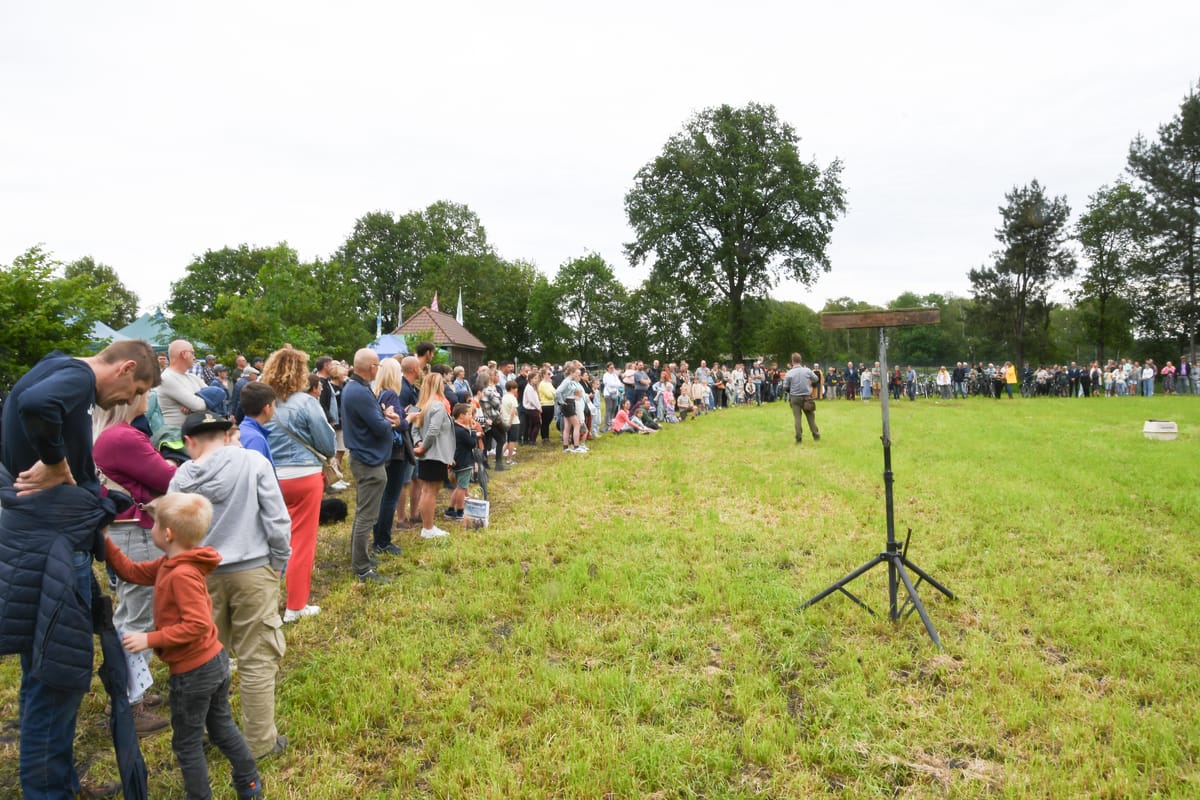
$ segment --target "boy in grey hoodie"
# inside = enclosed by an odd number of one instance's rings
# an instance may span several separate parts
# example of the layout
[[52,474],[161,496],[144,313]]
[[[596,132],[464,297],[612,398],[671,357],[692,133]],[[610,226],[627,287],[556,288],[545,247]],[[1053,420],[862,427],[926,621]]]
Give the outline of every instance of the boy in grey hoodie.
[[288,739],[278,733],[274,717],[274,693],[278,666],[285,650],[279,606],[279,577],[290,556],[290,518],[272,466],[260,453],[244,449],[229,440],[230,420],[209,412],[194,412],[186,418],[181,430],[191,460],[181,465],[170,484],[169,492],[193,492],[207,497],[213,506],[212,527],[202,544],[214,548],[222,557],[220,565],[206,577],[220,642],[238,658],[242,731],[256,760],[285,750]]

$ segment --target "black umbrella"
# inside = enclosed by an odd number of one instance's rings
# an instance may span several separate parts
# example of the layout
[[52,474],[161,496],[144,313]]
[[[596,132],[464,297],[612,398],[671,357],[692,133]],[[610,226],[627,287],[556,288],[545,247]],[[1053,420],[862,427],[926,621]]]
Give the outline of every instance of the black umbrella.
[[119,636],[112,623],[112,600],[102,593],[93,575],[93,618],[95,630],[100,637],[103,662],[98,672],[111,701],[110,731],[113,739],[122,786],[123,795],[126,800],[148,800],[147,768],[142,755],[128,698],[128,671],[125,652]]

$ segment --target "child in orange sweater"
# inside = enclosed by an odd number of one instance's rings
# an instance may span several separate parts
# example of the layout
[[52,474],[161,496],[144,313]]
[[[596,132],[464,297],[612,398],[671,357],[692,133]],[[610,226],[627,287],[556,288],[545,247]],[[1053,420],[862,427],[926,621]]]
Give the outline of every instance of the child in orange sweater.
[[181,768],[187,800],[208,800],[211,796],[203,738],[206,725],[210,740],[230,760],[234,785],[239,798],[259,798],[263,796],[257,765],[243,736],[232,719],[229,698],[231,675],[229,659],[218,639],[206,577],[222,560],[214,548],[199,546],[210,528],[213,513],[210,501],[199,494],[168,493],[148,506],[156,521],[151,532],[153,543],[167,554],[153,561],[133,562],[110,540],[106,540],[107,561],[119,578],[131,583],[154,586],[154,631],[125,633],[122,644],[132,654],[152,648],[170,668],[170,702],[173,731],[172,747]]

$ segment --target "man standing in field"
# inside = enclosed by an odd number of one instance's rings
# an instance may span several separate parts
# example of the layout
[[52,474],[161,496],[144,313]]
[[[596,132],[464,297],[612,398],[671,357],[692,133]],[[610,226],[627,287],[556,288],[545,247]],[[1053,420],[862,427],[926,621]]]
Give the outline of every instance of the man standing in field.
[[[15,383],[3,410],[0,485],[5,495],[0,539],[0,654],[19,653],[21,674],[19,693],[19,778],[24,798],[73,798],[80,789],[73,751],[79,707],[91,684],[93,659],[92,602],[93,554],[103,548],[103,529],[113,512],[103,504],[93,456],[92,407],[107,409],[133,401],[161,382],[157,360],[149,344],[138,339],[115,342],[94,356],[76,359],[54,350]],[[54,617],[44,629],[38,623],[38,607],[54,607]],[[9,784],[3,796],[15,796],[15,787]]]
[[815,420],[815,402],[812,394],[814,385],[816,385],[816,375],[812,370],[802,365],[801,354],[793,353],[791,357],[791,368],[785,376],[782,384],[793,413],[795,438],[797,444],[802,443],[803,429],[803,417],[807,417],[808,426],[815,442],[821,438]]
[[357,497],[356,510],[351,533],[351,567],[359,582],[383,584],[391,582],[377,573],[377,558],[371,547],[373,529],[378,518],[382,497],[386,484],[385,462],[391,457],[393,438],[392,429],[400,424],[400,418],[392,408],[382,409],[371,388],[371,383],[379,369],[379,355],[374,351],[363,347],[355,353],[352,373],[343,391],[342,406],[344,439],[350,454],[350,469],[355,478]]

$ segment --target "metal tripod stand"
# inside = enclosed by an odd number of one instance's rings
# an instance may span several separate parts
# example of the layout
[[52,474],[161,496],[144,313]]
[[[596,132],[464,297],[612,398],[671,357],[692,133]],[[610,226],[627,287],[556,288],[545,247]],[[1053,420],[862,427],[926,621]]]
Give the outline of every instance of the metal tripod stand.
[[[910,528],[902,547],[895,534],[888,391],[880,392],[882,413],[882,437],[884,460],[883,478],[885,490],[887,540],[884,551],[806,601],[800,608],[808,608],[835,592],[841,592],[874,616],[874,611],[862,600],[845,588],[854,580],[879,565],[886,565],[888,570],[889,598],[889,618],[895,622],[908,617],[915,610],[919,615],[931,639],[938,648],[943,649],[939,637],[917,592],[917,588],[923,580],[952,600],[953,593],[906,557],[912,532]],[[880,370],[885,378],[888,374],[886,328],[879,327]],[[902,582],[907,596],[902,602],[898,590]],[[919,576],[915,585],[909,571]]]

